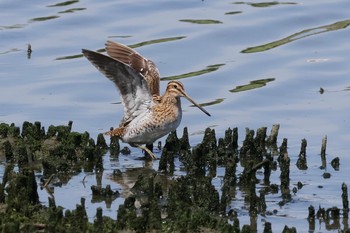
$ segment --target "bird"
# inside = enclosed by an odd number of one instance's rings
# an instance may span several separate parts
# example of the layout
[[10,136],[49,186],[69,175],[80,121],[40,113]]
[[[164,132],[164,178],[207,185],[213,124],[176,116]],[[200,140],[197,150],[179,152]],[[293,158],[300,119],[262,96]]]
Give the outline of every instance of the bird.
[[107,55],[86,49],[82,49],[83,55],[104,75],[116,85],[119,91],[124,108],[124,115],[118,127],[107,132],[105,134],[111,136],[116,136],[122,141],[130,145],[144,150],[150,155],[152,159],[157,159],[153,152],[143,145],[150,145],[160,138],[175,130],[179,125],[182,118],[181,97],[185,98],[207,115],[212,116],[205,109],[194,101],[186,92],[183,85],[180,81],[174,80],[168,82],[166,89],[163,95],[159,94],[160,75],[155,63],[141,55],[131,48],[116,42],[107,41],[106,46]]
[[[145,78],[147,83],[150,90],[151,95],[155,97],[160,95],[160,75],[159,71],[154,62],[149,59],[145,58],[136,51],[129,47],[125,45],[115,42],[111,41],[107,41],[105,45],[106,51],[109,56],[122,62],[130,66],[141,73]],[[149,144],[146,144],[146,148],[153,152],[153,143]],[[147,150],[145,156],[149,155]]]

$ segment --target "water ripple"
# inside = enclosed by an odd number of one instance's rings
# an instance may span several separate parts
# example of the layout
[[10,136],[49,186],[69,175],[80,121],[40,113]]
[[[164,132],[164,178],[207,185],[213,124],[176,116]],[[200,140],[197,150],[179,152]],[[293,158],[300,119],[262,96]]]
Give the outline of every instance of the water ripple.
[[250,81],[250,83],[248,84],[238,86],[235,88],[231,90],[228,91],[232,92],[241,92],[250,90],[263,87],[267,85],[266,84],[272,81],[275,81],[275,78],[269,78],[265,79],[262,79]]
[[178,75],[164,77],[160,79],[163,81],[168,80],[168,81],[173,80],[175,80],[187,78],[191,77],[198,76],[215,71],[219,69],[220,67],[226,65],[224,64],[213,64],[215,65],[210,65],[203,69],[196,71],[194,71]]
[[217,20],[205,19],[183,19],[178,21],[183,22],[184,22],[196,24],[222,24],[222,22]]
[[331,24],[322,26],[309,29],[306,29],[279,40],[269,43],[253,47],[250,47],[241,51],[241,53],[253,53],[266,51],[277,47],[294,41],[312,36],[323,33],[338,30],[343,29],[349,26],[350,24],[350,20],[344,20]]

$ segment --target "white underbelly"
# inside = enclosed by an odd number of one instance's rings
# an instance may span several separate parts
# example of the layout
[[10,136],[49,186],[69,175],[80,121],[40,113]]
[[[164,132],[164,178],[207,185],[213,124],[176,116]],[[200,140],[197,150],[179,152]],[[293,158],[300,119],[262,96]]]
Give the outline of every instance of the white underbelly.
[[179,116],[174,118],[174,120],[164,120],[162,123],[149,121],[147,117],[144,117],[139,119],[135,118],[127,127],[123,137],[122,136],[122,141],[126,143],[135,144],[151,144],[160,138],[175,130],[179,125],[181,121],[181,111]]

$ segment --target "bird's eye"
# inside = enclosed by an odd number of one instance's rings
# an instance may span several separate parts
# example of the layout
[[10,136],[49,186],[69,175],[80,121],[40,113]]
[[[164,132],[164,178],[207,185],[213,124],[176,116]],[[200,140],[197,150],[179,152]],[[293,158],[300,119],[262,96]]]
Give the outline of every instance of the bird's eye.
[[177,89],[177,85],[175,84],[172,86],[176,89]]

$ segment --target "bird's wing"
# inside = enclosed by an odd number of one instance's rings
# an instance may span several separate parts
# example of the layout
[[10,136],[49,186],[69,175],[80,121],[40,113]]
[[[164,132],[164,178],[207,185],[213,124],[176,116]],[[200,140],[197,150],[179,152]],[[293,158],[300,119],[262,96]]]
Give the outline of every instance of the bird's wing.
[[147,59],[131,48],[119,43],[111,41],[106,41],[106,48],[107,54],[111,57],[124,63],[129,65],[144,76],[149,86],[152,95],[160,95],[159,91],[160,81],[160,76],[159,71],[154,62],[148,59]]
[[82,52],[87,59],[103,74],[115,84],[119,89],[122,100],[124,107],[125,114],[122,123],[129,122],[142,112],[146,111],[151,106],[152,100],[152,96],[149,90],[148,85],[143,75],[131,67],[115,59],[99,53],[92,51],[84,49],[83,48]]

